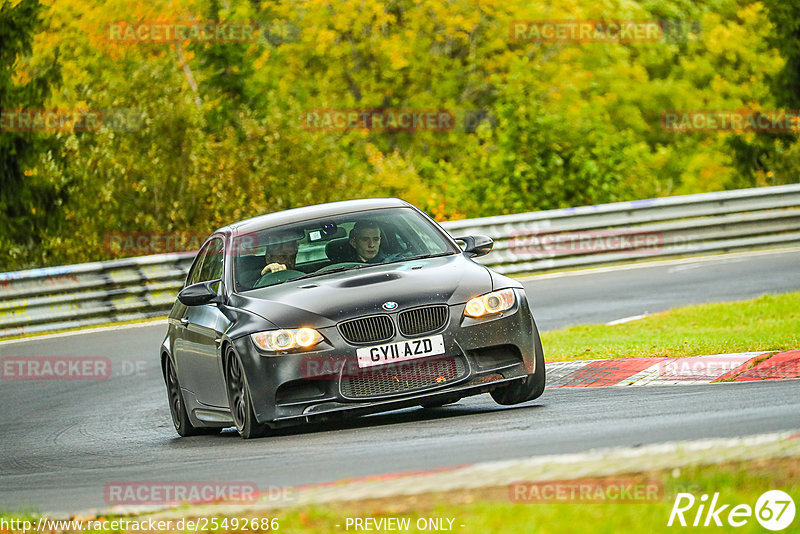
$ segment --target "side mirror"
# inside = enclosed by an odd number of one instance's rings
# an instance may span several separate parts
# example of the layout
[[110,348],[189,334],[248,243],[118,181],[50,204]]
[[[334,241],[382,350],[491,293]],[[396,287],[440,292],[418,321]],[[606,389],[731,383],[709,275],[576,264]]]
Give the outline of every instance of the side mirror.
[[220,282],[220,280],[213,281],[201,282],[186,287],[178,293],[178,300],[183,304],[187,306],[198,306],[214,302],[222,302],[219,296],[211,286]]
[[471,257],[483,256],[491,252],[493,245],[493,239],[484,235],[475,235],[473,236],[467,236],[456,238],[457,241],[463,241],[464,243],[463,249],[464,253]]

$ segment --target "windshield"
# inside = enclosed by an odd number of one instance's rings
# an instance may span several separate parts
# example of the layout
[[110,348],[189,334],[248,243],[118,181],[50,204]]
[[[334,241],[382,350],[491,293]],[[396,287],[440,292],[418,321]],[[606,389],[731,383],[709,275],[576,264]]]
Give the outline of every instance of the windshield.
[[261,230],[237,237],[234,241],[234,279],[236,292],[261,288],[294,280],[376,265],[450,254],[459,252],[433,224],[412,208],[390,208],[339,215]]

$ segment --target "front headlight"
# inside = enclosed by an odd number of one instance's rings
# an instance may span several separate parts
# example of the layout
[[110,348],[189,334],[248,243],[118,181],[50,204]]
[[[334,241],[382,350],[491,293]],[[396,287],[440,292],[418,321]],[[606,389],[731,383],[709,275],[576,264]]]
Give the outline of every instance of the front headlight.
[[263,350],[276,352],[297,349],[308,349],[321,342],[323,338],[321,334],[315,330],[311,328],[304,327],[299,329],[285,329],[261,332],[251,334],[250,336],[255,345]]
[[503,312],[513,307],[516,299],[513,289],[504,289],[470,299],[466,304],[464,314],[470,317],[478,318]]

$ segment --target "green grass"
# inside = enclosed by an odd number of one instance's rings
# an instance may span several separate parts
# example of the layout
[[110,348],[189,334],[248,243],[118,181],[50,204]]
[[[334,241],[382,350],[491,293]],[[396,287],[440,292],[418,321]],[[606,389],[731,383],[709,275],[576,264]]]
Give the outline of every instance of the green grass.
[[[800,463],[797,458],[790,457],[675,469],[609,477],[613,481],[657,482],[663,487],[663,494],[655,502],[642,504],[622,501],[607,503],[516,503],[510,501],[507,486],[331,504],[299,508],[236,514],[229,517],[278,518],[279,532],[328,533],[354,532],[353,528],[345,530],[346,518],[410,518],[412,527],[405,532],[422,532],[414,526],[419,518],[453,518],[453,532],[466,534],[501,533],[505,534],[530,533],[601,533],[634,532],[725,532],[733,530],[744,533],[765,531],[752,516],[743,527],[733,529],[724,522],[733,505],[744,504],[754,507],[762,492],[775,489],[785,491],[797,501],[800,496]],[[724,527],[691,527],[702,494],[712,495],[719,491],[718,505],[731,504],[720,516]],[[678,492],[691,492],[698,501],[686,515],[689,527],[666,526]],[[800,513],[792,524],[782,533],[800,532]],[[189,508],[184,508],[185,518],[199,517]],[[6,519],[19,516],[1,515]],[[36,516],[26,515],[35,522]]]
[[639,320],[615,326],[597,325],[577,326],[541,334],[546,361],[564,361],[605,358],[655,357],[677,357],[754,351],[787,350],[800,348],[800,292],[779,295],[767,295],[751,300],[690,306],[654,314]]
[[[662,500],[651,504],[620,502],[609,504],[572,504],[563,502],[539,504],[509,502],[507,487],[469,492],[459,492],[394,500],[316,507],[300,512],[281,514],[281,532],[343,532],[345,517],[410,517],[413,525],[418,518],[455,518],[453,532],[466,534],[479,533],[591,533],[706,532],[713,531],[766,532],[752,516],[743,527],[734,529],[723,522],[723,527],[691,527],[701,494],[720,492],[718,505],[732,503],[720,517],[724,521],[733,505],[744,504],[754,507],[761,493],[774,489],[784,490],[797,501],[800,496],[800,473],[797,458],[790,459],[742,462],[718,466],[693,467],[686,469],[609,477],[613,480],[657,481],[664,488]],[[671,527],[666,527],[676,495],[681,492],[692,492],[698,500],[693,509],[685,514],[688,526],[683,528],[676,523]],[[800,531],[800,514],[793,523],[784,533]],[[420,532],[413,527],[407,532]]]

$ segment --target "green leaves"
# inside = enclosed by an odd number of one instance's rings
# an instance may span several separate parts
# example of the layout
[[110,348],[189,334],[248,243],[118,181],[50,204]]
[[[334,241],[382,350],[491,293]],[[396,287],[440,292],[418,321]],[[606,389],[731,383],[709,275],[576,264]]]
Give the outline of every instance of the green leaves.
[[37,0],[22,0],[13,4],[3,2],[0,6],[0,112],[4,112],[0,136],[0,270],[6,270],[33,259],[41,261],[45,254],[41,245],[44,234],[54,231],[54,220],[62,200],[61,185],[53,183],[37,171],[36,164],[41,157],[48,154],[54,145],[49,139],[15,126],[9,117],[17,118],[14,110],[26,109],[31,110],[44,107],[51,85],[59,80],[58,65],[51,64],[41,68],[32,68],[26,55],[31,52],[34,35],[39,26],[42,7]]
[[[775,183],[798,179],[798,145],[792,136],[741,134],[733,132],[680,133],[664,131],[659,122],[663,111],[702,109],[769,109],[791,105],[799,56],[798,14],[782,2],[750,3],[733,0],[608,1],[601,5],[587,1],[557,0],[544,5],[523,1],[366,0],[265,2],[208,0],[135,2],[131,0],[61,0],[42,10],[35,1],[5,2],[0,10],[0,94],[3,106],[106,110],[111,119],[94,132],[0,133],[0,164],[4,165],[0,195],[0,270],[50,263],[76,262],[111,257],[102,244],[109,232],[206,231],[247,217],[308,204],[371,196],[398,196],[414,203],[441,220],[484,216]],[[513,42],[509,33],[512,20],[647,20],[664,19],[665,39],[655,42]],[[448,110],[456,120],[451,129],[311,128],[303,117],[327,110]],[[130,42],[113,39],[108,25],[157,23],[256,23],[257,38],[234,43],[209,40]],[[57,57],[65,76],[58,85],[53,59]]]

